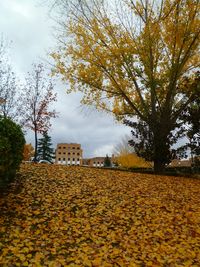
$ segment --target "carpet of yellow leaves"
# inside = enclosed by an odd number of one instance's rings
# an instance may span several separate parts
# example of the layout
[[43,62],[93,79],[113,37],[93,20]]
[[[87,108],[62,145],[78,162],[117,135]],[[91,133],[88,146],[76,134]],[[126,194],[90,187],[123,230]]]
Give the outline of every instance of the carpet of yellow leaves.
[[17,266],[29,266],[33,267],[46,266],[58,267],[65,266],[101,266],[105,267],[120,266],[163,266],[167,267],[182,266],[200,266],[200,180],[172,177],[136,174],[125,172],[87,168],[50,165],[23,165],[20,172],[23,178],[23,186],[20,192],[12,192],[0,199],[0,266],[6,267]]

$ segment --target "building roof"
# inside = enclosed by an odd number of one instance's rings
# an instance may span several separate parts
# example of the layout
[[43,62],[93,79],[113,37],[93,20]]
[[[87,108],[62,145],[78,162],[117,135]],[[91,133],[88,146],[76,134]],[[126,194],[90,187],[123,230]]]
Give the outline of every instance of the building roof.
[[104,157],[94,157],[92,158],[88,159],[90,160],[104,160],[106,158]]
[[59,143],[56,145],[80,145],[82,144],[76,143]]

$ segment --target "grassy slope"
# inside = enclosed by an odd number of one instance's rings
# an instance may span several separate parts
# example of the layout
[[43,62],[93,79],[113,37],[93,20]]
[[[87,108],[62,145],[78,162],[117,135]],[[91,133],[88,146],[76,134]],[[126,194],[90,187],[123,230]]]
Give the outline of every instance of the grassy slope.
[[106,266],[199,266],[200,258],[200,180],[172,177],[136,174],[125,172],[74,167],[67,167],[51,165],[24,165],[21,169],[23,187],[21,192],[12,192],[0,200],[0,266]]

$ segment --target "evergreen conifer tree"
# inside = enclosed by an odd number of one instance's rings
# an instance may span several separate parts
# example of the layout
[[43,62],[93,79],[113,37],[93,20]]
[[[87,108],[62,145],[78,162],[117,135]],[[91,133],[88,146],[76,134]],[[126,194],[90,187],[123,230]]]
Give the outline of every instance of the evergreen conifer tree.
[[38,144],[38,158],[41,159],[46,160],[50,162],[52,162],[53,156],[53,150],[51,141],[51,137],[49,136],[47,132],[44,132],[43,137],[39,139]]
[[104,160],[104,167],[111,167],[111,161],[109,157],[108,156],[107,154]]

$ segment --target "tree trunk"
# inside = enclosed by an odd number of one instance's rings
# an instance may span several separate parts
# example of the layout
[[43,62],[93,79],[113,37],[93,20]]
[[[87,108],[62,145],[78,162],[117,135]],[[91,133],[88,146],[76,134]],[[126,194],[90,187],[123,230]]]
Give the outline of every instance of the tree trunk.
[[154,133],[154,172],[157,174],[163,174],[165,171],[165,167],[168,162],[169,164],[170,156],[170,147],[168,137],[170,133],[170,131],[168,131],[166,125],[164,124],[165,125],[160,125],[158,126]]
[[165,163],[160,160],[156,157],[154,160],[154,173],[157,174],[163,174],[165,171]]
[[36,124],[34,128],[35,138],[35,149],[34,158],[34,162],[37,162],[37,152],[38,142],[37,135],[37,131]]

